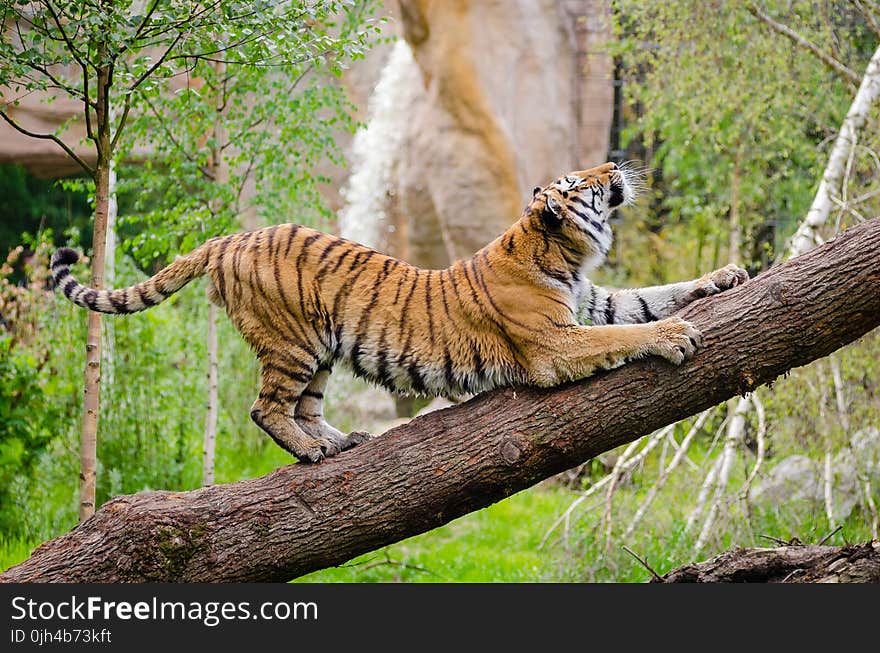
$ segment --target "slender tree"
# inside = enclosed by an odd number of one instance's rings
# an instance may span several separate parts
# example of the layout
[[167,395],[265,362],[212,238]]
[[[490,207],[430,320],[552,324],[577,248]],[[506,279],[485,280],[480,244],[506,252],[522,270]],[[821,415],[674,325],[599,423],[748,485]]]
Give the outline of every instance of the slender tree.
[[[86,171],[94,196],[94,231],[90,284],[98,289],[104,286],[107,219],[110,203],[110,173],[126,143],[123,137],[130,117],[142,112],[140,101],[147,95],[166,92],[174,81],[201,63],[213,64],[219,62],[274,69],[327,55],[335,46],[327,26],[329,18],[359,4],[353,0],[306,1],[264,0],[251,1],[217,0],[201,3],[183,0],[2,0],[3,31],[0,40],[0,87],[4,88],[0,117],[13,128],[30,137],[53,141]],[[81,439],[81,465],[80,520],[88,518],[95,511],[95,494],[101,362],[101,317],[89,312],[87,333],[84,412]],[[66,135],[66,123],[54,133],[36,133],[19,123],[14,110],[21,97],[39,90],[50,98],[69,97],[81,102],[83,111],[70,120],[84,122],[89,148],[86,155]],[[355,42],[339,46],[357,51]],[[215,34],[228,35],[217,42]]]

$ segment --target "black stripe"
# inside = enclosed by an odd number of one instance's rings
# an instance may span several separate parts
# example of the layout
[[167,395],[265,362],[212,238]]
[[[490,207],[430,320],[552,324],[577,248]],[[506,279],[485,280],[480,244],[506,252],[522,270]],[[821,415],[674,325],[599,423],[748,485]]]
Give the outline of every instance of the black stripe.
[[444,373],[446,385],[451,392],[458,388],[454,376],[452,359],[448,349],[444,349]]
[[90,289],[83,296],[82,300],[92,311],[97,311],[97,298],[98,294],[96,290]]
[[536,256],[533,260],[538,269],[545,275],[562,283],[570,288],[571,284],[571,273],[566,270],[559,270],[545,266]]
[[365,327],[373,310],[377,304],[377,301],[383,282],[387,279],[393,259],[389,258],[384,262],[382,271],[376,277],[373,284],[371,297],[359,319],[357,326],[354,330],[355,342],[352,348],[351,357],[352,366],[355,373],[361,376],[368,376],[367,370],[360,365],[359,357],[361,349],[361,339],[367,337],[368,333],[364,332]]
[[314,391],[306,389],[301,392],[301,396],[309,397],[320,400],[323,400],[324,396],[323,393]]
[[223,268],[223,261],[230,238],[228,237],[221,241],[218,251],[217,266],[216,266],[218,278],[217,289],[219,295],[225,304],[226,303],[225,272]]
[[595,202],[595,198],[593,198],[593,205],[589,204],[578,195],[571,196],[571,200],[579,204],[585,208],[589,209],[596,212],[594,204]]
[[426,390],[424,379],[420,371],[418,363],[414,360],[412,360],[406,367],[408,373],[410,377],[412,386],[415,391],[420,394],[424,394]]
[[245,249],[249,242],[252,232],[247,232],[240,235],[236,244],[237,246],[232,258],[233,288],[234,300],[236,296],[240,298],[243,294],[240,271],[240,263],[241,257]]
[[[350,254],[355,250],[352,249],[344,250],[337,260],[333,268],[330,272],[332,274],[336,274],[346,258]],[[329,268],[329,263],[328,267],[320,269],[316,278],[320,280]],[[360,253],[355,253],[355,257],[358,257]]]
[[579,269],[583,261],[583,256],[581,253],[564,243],[557,243],[561,255],[572,270]]
[[480,380],[484,372],[484,363],[475,342],[474,344],[473,349],[473,363],[475,380],[472,386],[471,392],[477,392],[481,385]]
[[606,324],[610,325],[614,323],[615,310],[613,304],[612,295],[608,295],[606,302],[605,311],[605,318]]
[[514,241],[513,234],[509,234],[503,243],[504,248],[508,253],[512,253],[514,248]]
[[290,225],[290,233],[288,234],[288,238],[285,249],[284,258],[287,258],[295,236],[299,230],[299,225]]
[[149,297],[148,298],[145,288],[143,284],[138,284],[135,288],[142,302],[145,306],[150,307],[157,305],[160,302]]
[[[124,291],[112,291],[107,294],[109,302],[118,313],[130,313],[126,304],[126,300],[124,295]],[[116,296],[119,292],[123,293],[122,298],[116,300]]]
[[[348,271],[349,275],[345,282],[336,294],[331,313],[331,322],[334,326],[334,329],[337,341],[337,346],[341,345],[342,325],[338,319],[339,313],[347,304],[351,289],[363,273],[368,269],[366,265],[361,265],[356,273],[350,274],[359,263],[366,263],[376,252],[369,250],[356,253]],[[359,260],[363,253],[363,261]]]
[[63,294],[70,299],[73,289],[79,285],[75,278],[71,277],[67,281],[62,288]]
[[326,258],[332,250],[348,242],[340,238],[332,240],[330,244],[325,247],[321,252],[318,258],[317,263],[319,266],[324,263]]
[[[295,381],[306,383],[310,382],[313,377],[313,374],[304,374],[276,363],[263,363],[262,368],[264,373],[268,370],[277,372]],[[306,369],[310,369],[307,366],[299,361],[294,360],[293,363],[297,363],[301,365]]]
[[558,304],[566,308],[571,313],[571,308],[568,303],[548,295],[542,293],[542,294],[538,295],[542,298]]
[[59,282],[65,278],[70,275],[69,268],[65,267],[61,269],[54,273],[54,280],[56,285],[60,285]]
[[444,282],[443,275],[448,271],[444,270],[440,272],[440,287],[443,306],[445,315],[447,319],[451,319],[450,313],[445,290],[446,285]]
[[401,312],[402,317],[401,322],[398,339],[402,338],[403,332],[407,322],[407,315],[408,307],[413,295],[420,276],[420,271],[416,269],[412,285],[404,302]]
[[387,331],[388,325],[386,324],[382,329],[379,339],[377,357],[377,365],[376,378],[378,383],[389,389],[394,389],[394,385],[391,378],[388,374],[387,363]]
[[396,291],[394,299],[392,303],[396,305],[398,303],[401,290],[408,277],[411,268],[408,267],[404,269],[403,277],[397,285]]
[[640,303],[643,316],[646,322],[656,321],[658,318],[651,312],[649,307],[647,303],[641,295],[634,293]]
[[426,278],[425,293],[426,312],[428,319],[428,334],[432,345],[434,341],[434,327],[432,311],[432,301],[431,297],[430,286],[432,271],[427,271],[425,274]]
[[[309,343],[309,339],[301,326],[300,321],[296,319],[296,314],[282,286],[280,276],[280,257],[272,255],[271,247],[274,240],[273,232],[270,232],[267,244],[269,248],[268,257],[272,261],[273,275],[278,295],[285,310],[268,315],[265,311],[259,311],[264,317],[264,322],[271,323],[273,315],[279,317],[291,335],[298,339],[302,343]],[[257,277],[257,270],[255,266],[250,272],[250,283],[252,292],[262,297],[267,305],[271,307],[275,305],[274,298],[270,297]],[[256,304],[252,307],[256,310]]]
[[319,238],[321,234],[313,234],[303,240],[300,251],[295,263],[295,272],[297,276],[297,297],[300,308],[300,313],[304,318],[308,313],[305,302],[302,284],[303,277],[302,273],[305,259],[308,254],[309,246]]

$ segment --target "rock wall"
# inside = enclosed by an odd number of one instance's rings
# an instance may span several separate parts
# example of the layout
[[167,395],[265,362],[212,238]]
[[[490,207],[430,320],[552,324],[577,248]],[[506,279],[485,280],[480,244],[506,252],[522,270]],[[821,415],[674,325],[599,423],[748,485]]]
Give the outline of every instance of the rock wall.
[[394,26],[402,40],[392,47],[368,106],[368,127],[356,136],[352,148],[352,175],[343,191],[344,204],[340,216],[342,234],[424,266],[440,267],[476,251],[516,219],[533,186],[546,183],[563,172],[599,164],[606,159],[613,108],[612,62],[602,48],[610,32],[609,2],[596,0],[401,0],[391,10]]

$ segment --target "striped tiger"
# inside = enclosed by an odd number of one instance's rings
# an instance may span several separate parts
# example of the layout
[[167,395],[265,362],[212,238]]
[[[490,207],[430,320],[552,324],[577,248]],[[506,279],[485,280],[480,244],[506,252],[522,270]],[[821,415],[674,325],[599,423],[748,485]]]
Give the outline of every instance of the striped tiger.
[[443,270],[421,269],[358,244],[302,226],[287,224],[211,239],[140,284],[117,290],[93,290],[75,280],[68,269],[78,258],[77,252],[65,247],[55,252],[51,264],[55,284],[71,302],[94,311],[117,314],[138,312],[158,304],[196,277],[209,277],[208,298],[223,308],[261,363],[261,386],[250,416],[274,441],[302,461],[317,462],[371,438],[365,431],[343,434],[324,420],[323,395],[332,367],[344,362],[358,375],[396,392],[438,395],[472,394],[507,385],[554,386],[645,355],[658,355],[678,364],[693,353],[701,335],[690,323],[669,314],[691,300],[744,281],[742,270],[720,271],[694,283],[612,293],[589,283],[585,274],[603,259],[611,246],[610,212],[633,199],[634,173],[611,162],[595,168],[571,173],[536,191],[517,222],[469,259],[460,260]]

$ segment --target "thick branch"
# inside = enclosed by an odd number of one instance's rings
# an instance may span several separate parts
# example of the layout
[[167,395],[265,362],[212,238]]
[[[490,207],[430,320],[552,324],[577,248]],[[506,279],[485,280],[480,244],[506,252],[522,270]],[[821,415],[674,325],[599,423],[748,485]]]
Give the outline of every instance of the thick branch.
[[358,555],[429,530],[499,500],[606,451],[772,380],[792,369],[824,356],[880,325],[880,218],[853,227],[828,243],[771,270],[743,286],[692,304],[681,314],[703,330],[705,345],[692,360],[678,368],[658,359],[634,362],[582,382],[553,389],[514,388],[483,394],[462,405],[428,414],[320,465],[287,465],[264,477],[187,492],[147,492],[114,498],[74,530],[39,547],[31,558],[1,575],[0,580],[91,582],[134,581],[284,581],[315,570],[342,563]]

